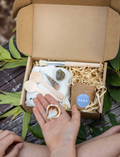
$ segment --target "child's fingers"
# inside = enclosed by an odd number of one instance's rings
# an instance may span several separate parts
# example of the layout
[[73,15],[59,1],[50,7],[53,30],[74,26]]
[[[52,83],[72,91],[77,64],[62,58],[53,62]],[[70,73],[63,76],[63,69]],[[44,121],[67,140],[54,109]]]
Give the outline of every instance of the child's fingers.
[[18,143],[20,144],[15,145],[11,152],[7,155],[4,157],[18,157],[19,153],[23,146],[23,143]]
[[38,122],[41,127],[42,129],[45,123],[45,120],[44,119],[37,108],[38,107],[34,107],[33,110],[33,112],[35,116],[38,121]]
[[6,131],[2,131],[0,134],[0,140],[1,140],[7,136],[11,134],[15,134],[14,133],[8,130],[4,130]]
[[33,98],[35,99],[33,100],[35,104],[35,105],[39,111],[39,112],[42,116],[45,121],[47,121],[45,117],[46,113],[46,110],[37,98]]
[[73,105],[72,108],[72,120],[73,122],[78,124],[79,125],[80,125],[81,115],[76,106],[77,105]]
[[49,104],[49,102],[44,98],[46,97],[44,97],[40,94],[38,94],[37,97],[38,99],[45,109],[46,109]]
[[9,134],[9,135],[5,137],[5,138],[0,141],[1,149],[2,150],[6,150],[11,144],[15,142],[21,143],[24,141],[21,139],[22,138],[15,134]]

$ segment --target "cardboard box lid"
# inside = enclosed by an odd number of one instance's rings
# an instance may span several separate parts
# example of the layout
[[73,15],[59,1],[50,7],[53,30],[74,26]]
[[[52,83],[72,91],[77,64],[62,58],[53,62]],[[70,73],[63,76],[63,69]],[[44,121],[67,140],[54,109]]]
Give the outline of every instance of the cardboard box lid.
[[21,9],[18,14],[17,21],[17,41],[18,49],[22,52],[27,54],[32,55],[33,58],[38,59],[50,59],[72,61],[96,62],[100,62],[112,59],[117,55],[119,47],[120,21],[120,17],[118,13],[112,9],[108,7],[83,6],[77,5],[64,5],[42,4],[32,4],[28,6]]
[[109,6],[116,10],[116,11],[120,13],[120,0],[15,0],[12,13],[13,18],[15,18],[16,17],[18,12],[21,8],[33,3],[49,4],[61,4],[76,5],[81,5],[96,6]]

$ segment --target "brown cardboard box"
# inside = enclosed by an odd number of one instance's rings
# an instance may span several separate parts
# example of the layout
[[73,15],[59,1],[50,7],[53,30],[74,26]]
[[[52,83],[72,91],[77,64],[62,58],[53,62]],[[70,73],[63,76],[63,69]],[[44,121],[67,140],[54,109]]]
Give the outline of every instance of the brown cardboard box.
[[[120,0],[48,0],[26,0],[22,1],[20,0],[16,0],[13,9],[13,17],[15,18],[17,14],[17,45],[19,50],[24,53],[33,56],[28,58],[24,81],[28,80],[30,72],[32,68],[32,64],[34,60],[45,59],[53,60],[70,61],[95,62],[97,63],[112,59],[116,56],[119,48],[120,21],[120,17],[118,13],[120,10]],[[103,96],[101,102],[102,105],[98,114],[86,113],[82,113],[82,118],[91,118],[98,119],[102,113],[103,103]],[[25,106],[26,91],[23,88],[22,92],[20,104],[23,109],[28,112],[32,112],[32,108]],[[104,67],[104,72],[103,79],[105,84],[107,65],[105,62]],[[109,7],[110,5],[113,9]]]

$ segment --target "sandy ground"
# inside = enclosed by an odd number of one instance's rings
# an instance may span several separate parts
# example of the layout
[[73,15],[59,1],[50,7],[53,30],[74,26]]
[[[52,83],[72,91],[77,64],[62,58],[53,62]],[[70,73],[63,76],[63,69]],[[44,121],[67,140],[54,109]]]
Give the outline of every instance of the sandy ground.
[[16,24],[15,20],[13,20],[11,15],[12,13],[12,9],[14,1],[15,0],[0,0],[0,44],[4,43],[5,42],[13,35],[12,30],[15,28]]

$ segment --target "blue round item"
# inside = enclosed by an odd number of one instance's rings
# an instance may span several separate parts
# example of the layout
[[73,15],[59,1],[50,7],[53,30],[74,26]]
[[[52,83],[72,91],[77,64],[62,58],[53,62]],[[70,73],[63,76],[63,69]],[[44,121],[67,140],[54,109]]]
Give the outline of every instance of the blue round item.
[[85,107],[90,103],[90,99],[88,95],[84,94],[80,94],[77,98],[77,100],[76,100],[79,107],[84,108]]

